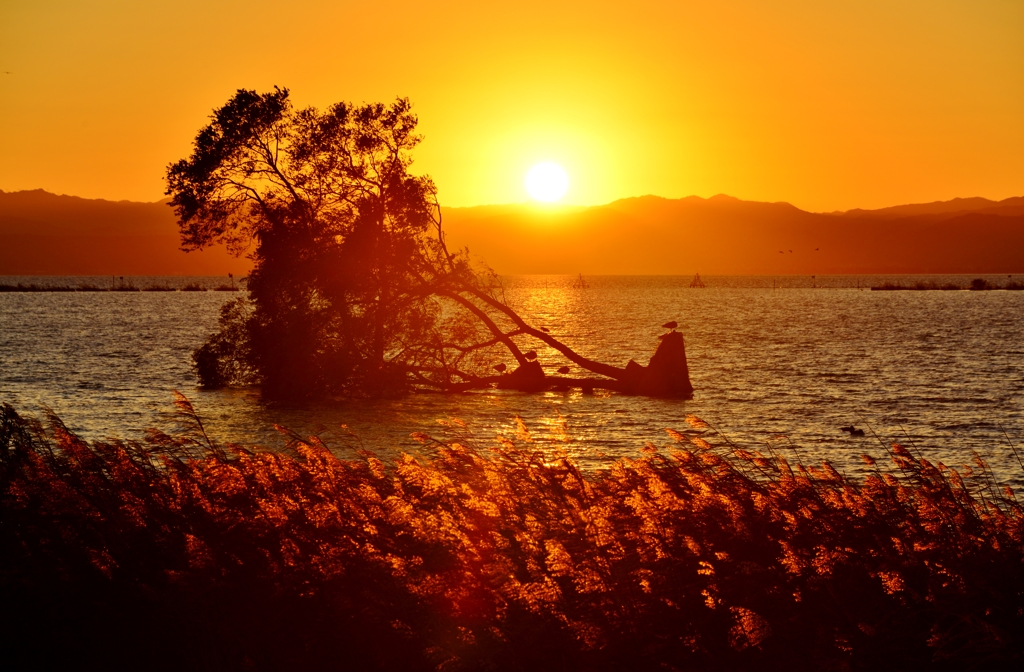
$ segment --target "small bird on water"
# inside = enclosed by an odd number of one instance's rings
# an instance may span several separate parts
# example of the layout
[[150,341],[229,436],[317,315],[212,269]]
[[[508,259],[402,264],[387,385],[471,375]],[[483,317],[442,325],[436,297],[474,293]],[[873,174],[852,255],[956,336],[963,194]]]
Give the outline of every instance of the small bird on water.
[[525,359],[526,359],[530,361],[537,359],[537,355],[536,351],[532,350],[524,354]]
[[855,428],[852,424],[851,426],[840,427],[840,430],[847,432],[851,434],[851,436],[864,436],[865,434],[864,430]]
[[495,364],[493,368],[500,373],[504,373],[506,371],[507,367],[504,363],[500,363],[496,365]]
[[666,323],[661,326],[666,329],[674,330],[678,327],[678,323],[675,321],[670,321]]
[[560,374],[564,375],[569,373],[571,368],[567,366],[563,366],[559,368],[558,367],[557,372]]

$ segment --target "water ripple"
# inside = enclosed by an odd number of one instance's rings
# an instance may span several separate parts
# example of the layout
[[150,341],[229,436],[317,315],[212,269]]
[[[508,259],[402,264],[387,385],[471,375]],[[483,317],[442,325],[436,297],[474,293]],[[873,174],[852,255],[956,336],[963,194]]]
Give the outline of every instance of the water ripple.
[[[656,346],[661,322],[676,318],[685,334],[696,396],[688,402],[572,392],[531,395],[493,391],[457,395],[417,394],[400,401],[340,401],[298,406],[264,403],[253,390],[200,391],[189,368],[190,351],[214,328],[224,295],[210,292],[68,293],[0,294],[0,398],[30,412],[51,406],[72,428],[88,437],[139,436],[142,428],[163,423],[175,388],[191,396],[217,437],[238,442],[282,445],[275,422],[305,433],[317,432],[333,445],[357,447],[348,435],[353,430],[365,446],[387,450],[420,450],[408,435],[413,431],[451,433],[435,420],[457,417],[469,423],[465,438],[489,444],[497,434],[515,437],[514,416],[523,416],[540,445],[562,447],[592,466],[635,453],[647,441],[668,445],[664,427],[686,430],[686,414],[700,415],[742,445],[794,451],[804,459],[830,458],[848,473],[860,473],[859,453],[884,454],[884,443],[912,440],[923,454],[953,466],[969,462],[973,450],[980,451],[1004,481],[1017,482],[1022,474],[1002,430],[1020,447],[1024,440],[1024,292],[874,292],[843,288],[843,278],[817,278],[813,289],[809,279],[784,279],[787,289],[772,290],[772,278],[706,278],[708,289],[690,290],[687,278],[588,278],[590,289],[571,289],[571,278],[510,278],[508,294],[513,304],[583,354],[622,366],[632,357],[644,364]],[[542,363],[552,368],[565,363],[555,351],[538,349]],[[560,413],[568,424],[570,440],[563,442],[551,421]],[[866,437],[850,437],[837,429],[850,423],[870,429]],[[858,279],[863,287],[878,279]]]

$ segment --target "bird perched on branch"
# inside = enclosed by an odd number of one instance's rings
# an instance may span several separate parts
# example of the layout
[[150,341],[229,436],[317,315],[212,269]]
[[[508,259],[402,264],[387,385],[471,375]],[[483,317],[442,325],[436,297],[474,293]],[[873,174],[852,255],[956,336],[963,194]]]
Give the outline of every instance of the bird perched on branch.
[[666,323],[661,326],[666,329],[675,330],[678,326],[678,322],[673,320]]
[[507,367],[504,363],[500,363],[496,365],[495,364],[493,368],[500,373],[504,373],[506,371]]
[[560,374],[564,375],[569,373],[571,368],[567,366],[563,366],[559,368],[558,367],[557,372]]

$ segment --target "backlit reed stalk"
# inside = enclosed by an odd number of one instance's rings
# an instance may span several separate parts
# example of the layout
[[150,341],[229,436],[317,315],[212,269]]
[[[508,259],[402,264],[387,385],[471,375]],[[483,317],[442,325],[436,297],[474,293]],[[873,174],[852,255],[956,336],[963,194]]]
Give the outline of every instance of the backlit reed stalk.
[[181,426],[174,435],[152,430],[145,441],[84,442],[52,415],[44,423],[20,417],[9,405],[0,412],[0,582],[4,605],[0,636],[7,660],[47,665],[101,662],[111,668],[158,669],[642,670],[647,669],[914,669],[1015,668],[1024,650],[1024,516],[1011,490],[997,488],[983,469],[983,487],[969,486],[959,472],[915,457],[901,445],[891,446],[892,469],[864,457],[871,471],[862,481],[846,478],[829,465],[792,465],[782,457],[710,442],[707,424],[695,417],[662,449],[651,444],[605,471],[584,472],[572,458],[535,445],[526,428],[485,448],[416,434],[430,458],[403,455],[389,462],[366,450],[356,459],[338,459],[319,439],[291,436],[288,453],[254,450],[211,440],[187,398],[178,397]]

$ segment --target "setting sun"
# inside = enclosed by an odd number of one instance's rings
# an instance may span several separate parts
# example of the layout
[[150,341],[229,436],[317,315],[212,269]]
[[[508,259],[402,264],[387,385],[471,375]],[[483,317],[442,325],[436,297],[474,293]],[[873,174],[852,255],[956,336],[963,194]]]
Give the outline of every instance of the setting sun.
[[550,162],[543,162],[532,167],[528,172],[525,179],[526,190],[533,199],[545,202],[553,202],[562,198],[568,189],[568,177],[565,171],[558,165]]

